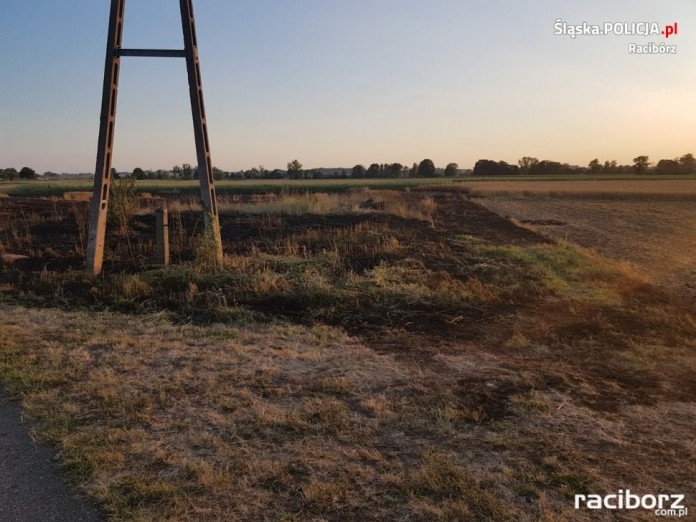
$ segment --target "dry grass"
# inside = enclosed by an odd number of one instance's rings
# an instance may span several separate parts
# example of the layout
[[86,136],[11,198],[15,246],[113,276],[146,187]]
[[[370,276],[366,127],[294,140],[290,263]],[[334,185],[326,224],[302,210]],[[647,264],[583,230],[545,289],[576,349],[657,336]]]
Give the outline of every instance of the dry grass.
[[87,202],[91,201],[92,196],[92,192],[74,191],[76,192],[67,192],[63,193],[62,198],[66,200],[75,201],[82,201]]
[[[552,243],[462,200],[387,193],[360,195],[360,207],[353,212],[295,216],[274,212],[236,215],[229,221],[249,235],[228,241],[224,269],[209,274],[196,269],[194,262],[168,270],[108,274],[97,279],[80,272],[47,270],[20,273],[5,266],[0,328],[0,376],[11,394],[21,399],[38,436],[55,444],[70,475],[117,520],[592,520],[590,512],[572,510],[573,494],[630,488],[636,491],[694,493],[696,409],[696,317],[684,302],[648,285],[632,268],[566,242]],[[191,249],[191,221],[174,212],[171,228],[182,249]],[[40,303],[44,309],[25,308],[17,303]]]
[[[392,358],[378,356],[339,332],[326,328],[308,329],[285,326],[247,329],[176,327],[160,316],[126,321],[120,316],[70,314],[5,310],[4,338],[1,367],[11,393],[24,393],[26,410],[38,420],[38,434],[60,445],[63,462],[116,519],[216,519],[226,513],[247,519],[320,518],[351,510],[358,519],[409,512],[406,500],[411,494],[427,499],[430,487],[438,488],[432,501],[435,508],[451,488],[454,494],[469,483],[418,486],[428,480],[464,480],[450,462],[443,471],[428,463],[422,476],[410,477],[408,462],[388,461],[374,446],[376,435],[389,435],[389,421],[364,410],[356,400],[369,397],[393,383],[410,381],[409,372]],[[395,501],[368,508],[371,490],[387,479]],[[479,499],[473,499],[471,510],[480,511]],[[485,509],[496,509],[495,502],[488,498]],[[469,509],[465,499],[457,499],[461,509]]]
[[[63,312],[4,307],[0,348],[0,373],[12,395],[21,397],[38,436],[57,445],[68,473],[117,520],[403,520],[537,520],[590,519],[587,513],[572,511],[573,494],[608,491],[624,486],[647,491],[679,490],[687,494],[694,469],[692,437],[696,415],[693,397],[678,399],[674,390],[664,389],[658,401],[616,399],[614,408],[593,405],[592,398],[610,400],[617,390],[602,389],[593,370],[571,365],[577,350],[587,366],[593,338],[576,336],[571,347],[566,340],[528,328],[529,338],[515,347],[515,359],[493,350],[452,350],[416,364],[397,355],[379,355],[334,328],[269,325],[199,327],[172,323],[165,314],[124,317],[118,314]],[[686,323],[674,332],[652,338],[653,353],[639,340],[613,364],[638,374],[664,372],[664,383],[673,378],[675,356],[694,371],[694,345],[684,335],[696,322]],[[559,384],[573,378],[572,388]],[[677,333],[680,340],[663,337]]]
[[296,194],[292,193],[270,194],[263,197],[258,197],[256,201],[244,202],[234,201],[223,203],[220,207],[222,213],[240,213],[250,215],[274,215],[335,214],[343,214],[363,212],[382,212],[403,218],[423,220],[432,223],[434,214],[437,210],[437,205],[432,197],[405,197],[404,192],[393,190],[375,190],[367,189],[353,190],[343,194],[316,193]]

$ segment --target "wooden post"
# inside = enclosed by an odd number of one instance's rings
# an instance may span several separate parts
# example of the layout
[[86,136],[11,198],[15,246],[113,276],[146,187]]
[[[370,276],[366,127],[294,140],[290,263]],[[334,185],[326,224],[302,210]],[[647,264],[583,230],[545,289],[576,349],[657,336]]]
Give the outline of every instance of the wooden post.
[[167,267],[170,262],[169,235],[168,222],[168,212],[166,208],[158,208],[156,214],[156,260],[157,264]]

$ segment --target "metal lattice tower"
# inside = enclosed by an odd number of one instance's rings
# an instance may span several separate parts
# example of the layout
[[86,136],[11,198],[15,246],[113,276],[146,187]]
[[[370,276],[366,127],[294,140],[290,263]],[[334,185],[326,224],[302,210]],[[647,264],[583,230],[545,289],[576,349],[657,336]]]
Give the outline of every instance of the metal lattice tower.
[[122,49],[122,42],[126,0],[112,0],[106,54],[104,81],[97,157],[87,253],[87,268],[95,274],[100,273],[102,269],[111,178],[111,171],[121,57],[153,57],[186,58],[187,68],[202,202],[204,207],[206,228],[216,240],[218,262],[222,261],[221,240],[204,103],[193,7],[193,0],[180,0],[180,4],[184,45],[184,50]]

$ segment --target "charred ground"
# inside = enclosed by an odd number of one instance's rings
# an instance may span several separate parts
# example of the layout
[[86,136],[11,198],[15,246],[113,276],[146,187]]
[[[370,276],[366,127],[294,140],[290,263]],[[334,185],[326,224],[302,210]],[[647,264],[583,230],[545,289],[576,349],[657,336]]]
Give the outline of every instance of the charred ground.
[[[118,517],[146,516],[161,508],[171,518],[194,518],[198,508],[254,518],[291,519],[400,519],[555,520],[590,517],[571,508],[574,493],[611,491],[634,484],[651,491],[676,490],[692,494],[694,408],[696,319],[685,297],[654,286],[640,271],[522,227],[455,192],[365,192],[331,198],[308,194],[307,200],[274,198],[230,202],[221,218],[227,268],[211,274],[196,268],[195,237],[202,225],[199,212],[172,205],[171,230],[175,267],[165,271],[151,265],[155,224],[146,202],[125,236],[109,236],[107,273],[98,279],[81,273],[82,220],[79,202],[0,200],[0,211],[13,215],[0,229],[5,252],[29,256],[6,265],[1,273],[10,339],[0,355],[0,375],[30,403],[43,433],[57,429],[54,412],[79,403],[80,409],[56,438],[70,464],[84,467],[84,481],[101,486],[90,492]],[[138,442],[122,432],[105,465],[105,432],[125,423],[143,432]],[[178,423],[197,422],[209,431],[211,439],[182,442]],[[70,340],[51,321],[80,324],[91,314],[96,319]],[[150,397],[148,376],[177,375],[175,383]],[[69,379],[61,377],[57,360],[68,360],[85,359]],[[109,393],[83,394],[100,386],[133,401],[133,410],[119,405]],[[243,476],[242,493],[233,492],[227,480]],[[96,413],[105,407],[116,416],[116,424]],[[147,486],[169,475],[156,493]],[[26,312],[22,307],[39,305],[46,310]],[[225,461],[242,467],[224,472]],[[169,418],[175,403],[179,421]],[[264,464],[271,454],[278,465]],[[170,347],[159,339],[177,339]],[[122,383],[112,377],[129,374]]]

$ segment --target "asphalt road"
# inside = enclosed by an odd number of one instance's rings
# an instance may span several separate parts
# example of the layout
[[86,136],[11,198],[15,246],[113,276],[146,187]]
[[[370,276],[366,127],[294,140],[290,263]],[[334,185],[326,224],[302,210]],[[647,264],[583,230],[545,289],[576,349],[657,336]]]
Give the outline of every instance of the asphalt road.
[[66,485],[54,459],[54,454],[51,449],[32,441],[26,425],[22,421],[21,410],[17,404],[6,400],[0,386],[0,522],[90,522],[102,521],[106,519],[95,507],[80,499]]

